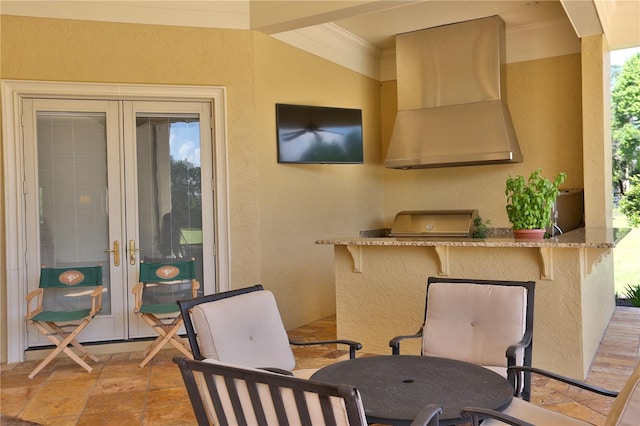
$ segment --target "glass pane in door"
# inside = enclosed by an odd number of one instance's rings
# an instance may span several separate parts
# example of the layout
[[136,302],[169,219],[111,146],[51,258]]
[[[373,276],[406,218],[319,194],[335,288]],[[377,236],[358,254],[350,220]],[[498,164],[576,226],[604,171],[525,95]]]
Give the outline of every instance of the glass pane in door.
[[196,258],[197,279],[203,283],[203,265],[202,200],[200,146],[200,123],[198,114],[170,114],[136,113],[136,132],[137,160],[139,237],[141,252],[140,256],[145,262]]
[[[109,265],[109,255],[104,251],[109,245],[108,212],[107,204],[108,186],[107,181],[106,114],[87,112],[55,112],[37,111],[38,190],[40,249],[40,262],[47,267]],[[85,302],[81,291],[61,288],[58,294],[46,309],[74,308],[79,302],[81,307]],[[111,311],[109,268],[103,267],[103,285],[106,290],[101,315],[109,315]]]

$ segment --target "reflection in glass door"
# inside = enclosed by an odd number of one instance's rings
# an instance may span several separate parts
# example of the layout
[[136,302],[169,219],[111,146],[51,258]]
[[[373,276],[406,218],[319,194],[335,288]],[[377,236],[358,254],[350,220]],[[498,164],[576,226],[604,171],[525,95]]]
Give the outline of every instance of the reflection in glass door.
[[[127,199],[127,218],[134,216],[129,206],[136,205],[135,222],[128,220],[129,267],[138,271],[140,260],[146,262],[157,262],[195,259],[197,276],[201,284],[207,282],[204,261],[206,249],[204,243],[211,241],[208,236],[213,234],[212,200],[211,191],[204,190],[203,184],[211,181],[211,167],[203,167],[211,157],[208,145],[201,142],[207,139],[210,115],[207,104],[191,103],[133,102],[125,106],[125,116],[135,122],[135,150],[129,149],[124,155],[135,162],[135,167],[127,167],[127,170],[135,170],[136,199]],[[152,336],[156,334],[135,316],[130,314],[130,336],[135,337]],[[211,248],[205,258],[214,258]],[[203,210],[207,212],[208,217],[203,221]],[[203,295],[204,289],[202,285],[199,291]],[[127,183],[134,177],[127,176]],[[205,210],[202,206],[211,206]]]
[[140,257],[146,262],[196,258],[199,282],[202,280],[202,204],[199,115],[158,115],[146,113],[136,113],[136,124],[139,242],[142,250]]

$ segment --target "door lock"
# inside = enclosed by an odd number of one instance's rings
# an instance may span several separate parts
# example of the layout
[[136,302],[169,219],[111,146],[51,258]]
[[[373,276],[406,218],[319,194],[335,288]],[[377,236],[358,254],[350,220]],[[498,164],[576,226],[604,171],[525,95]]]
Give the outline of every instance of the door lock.
[[114,266],[119,266],[120,264],[120,249],[119,242],[118,240],[114,240],[113,245],[113,249],[105,249],[104,251],[109,253],[113,253],[113,258]]
[[135,240],[130,240],[129,243],[129,259],[130,265],[135,265],[136,263],[136,251],[141,251],[144,249],[136,248]]

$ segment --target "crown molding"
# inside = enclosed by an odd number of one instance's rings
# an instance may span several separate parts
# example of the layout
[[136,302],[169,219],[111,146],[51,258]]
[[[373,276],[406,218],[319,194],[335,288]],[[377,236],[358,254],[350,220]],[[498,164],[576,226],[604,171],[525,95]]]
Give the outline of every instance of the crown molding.
[[328,23],[272,35],[272,37],[298,48],[372,78],[380,81],[380,65],[381,50],[375,46],[334,24]]

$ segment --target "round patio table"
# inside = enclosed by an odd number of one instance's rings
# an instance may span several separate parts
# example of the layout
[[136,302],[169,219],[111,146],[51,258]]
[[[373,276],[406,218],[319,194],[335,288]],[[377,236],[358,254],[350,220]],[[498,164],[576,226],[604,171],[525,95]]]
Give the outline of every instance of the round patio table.
[[440,418],[440,425],[449,425],[467,422],[470,419],[460,418],[460,412],[463,407],[479,407],[502,411],[511,403],[513,389],[507,380],[500,375],[484,367],[465,362],[437,357],[402,355],[388,355],[357,358],[336,363],[320,369],[311,376],[311,380],[337,384],[346,384],[356,387],[361,395],[368,423],[378,423],[396,425],[409,425],[425,404],[433,403],[443,407],[443,412]]

